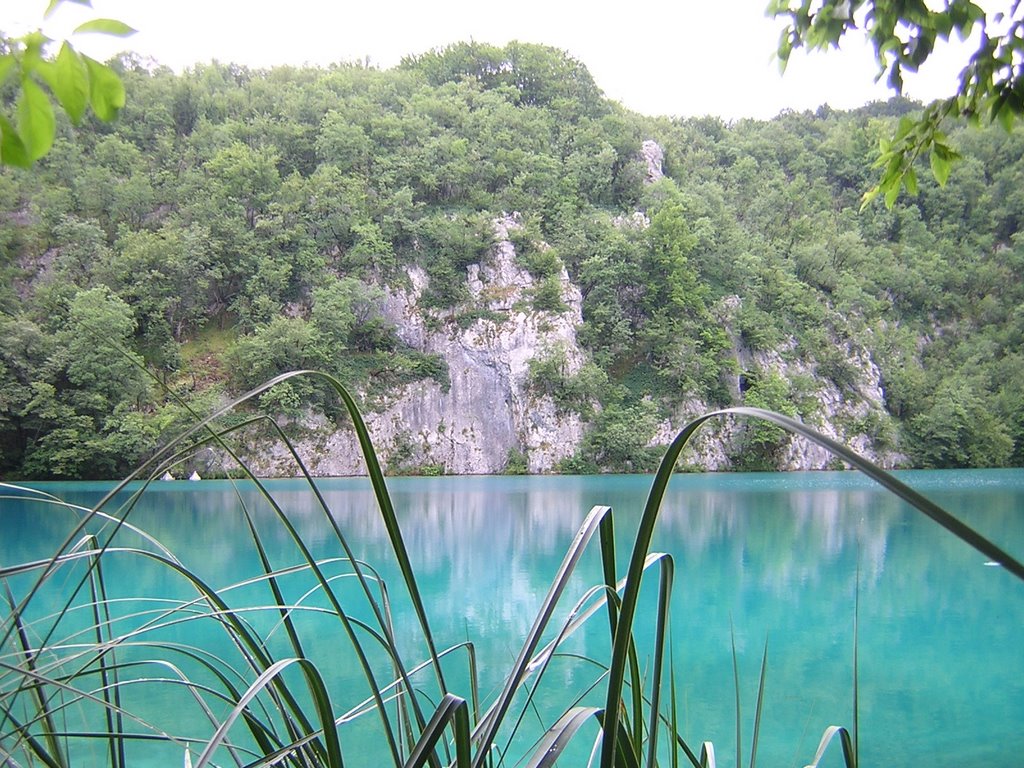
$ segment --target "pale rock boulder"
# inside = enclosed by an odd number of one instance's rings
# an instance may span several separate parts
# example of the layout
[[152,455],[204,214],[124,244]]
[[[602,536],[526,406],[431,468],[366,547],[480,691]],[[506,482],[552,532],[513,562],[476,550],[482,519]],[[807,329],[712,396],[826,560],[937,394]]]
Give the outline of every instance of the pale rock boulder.
[[641,160],[646,166],[646,179],[647,183],[654,183],[664,177],[663,167],[664,157],[664,152],[662,148],[656,141],[648,139],[643,142],[641,148],[639,155]]

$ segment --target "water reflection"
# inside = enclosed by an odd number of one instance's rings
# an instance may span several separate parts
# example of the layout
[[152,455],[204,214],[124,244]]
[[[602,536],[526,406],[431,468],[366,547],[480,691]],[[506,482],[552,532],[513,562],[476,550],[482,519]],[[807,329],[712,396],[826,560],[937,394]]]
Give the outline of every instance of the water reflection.
[[[659,520],[654,547],[672,553],[677,562],[673,628],[686,733],[695,742],[711,737],[729,755],[733,716],[731,643],[735,638],[745,690],[753,689],[766,636],[771,648],[764,756],[772,764],[809,760],[823,725],[849,722],[854,604],[860,602],[861,713],[866,761],[908,762],[934,756],[933,742],[904,745],[905,733],[924,732],[962,744],[990,743],[984,758],[997,766],[1007,749],[1024,750],[1024,739],[1012,724],[1024,718],[1024,654],[1017,638],[1024,619],[1024,590],[974,551],[857,474],[824,473],[808,475],[682,476],[674,479]],[[613,506],[621,570],[628,555],[651,478],[632,477],[400,478],[389,486],[437,638],[443,646],[471,638],[479,645],[484,691],[499,685],[581,520],[596,503]],[[148,491],[130,517],[216,585],[230,584],[260,572],[242,507],[249,509],[276,566],[300,562],[298,550],[266,501],[244,483],[158,483]],[[909,481],[1019,556],[1024,550],[1024,473],[1018,472],[912,473]],[[415,648],[418,629],[412,613],[404,610],[388,535],[366,479],[317,481],[331,514],[358,557],[376,566],[394,590],[398,636]],[[0,500],[0,563],[44,556],[77,516],[53,508],[27,507]],[[298,481],[272,481],[267,484],[281,509],[317,557],[337,557],[342,550],[315,496]],[[138,559],[125,557],[110,566],[127,589],[157,595],[184,588],[159,570],[139,568]],[[566,607],[601,577],[596,546],[573,577]],[[609,641],[598,621],[597,630],[574,639],[573,650],[602,657]],[[55,486],[51,489],[85,503],[95,503],[103,488],[86,485]],[[310,652],[336,653],[336,626],[315,635]],[[576,666],[559,664],[556,689],[580,686]],[[999,716],[978,717],[978,706]],[[139,543],[123,532],[122,543]]]

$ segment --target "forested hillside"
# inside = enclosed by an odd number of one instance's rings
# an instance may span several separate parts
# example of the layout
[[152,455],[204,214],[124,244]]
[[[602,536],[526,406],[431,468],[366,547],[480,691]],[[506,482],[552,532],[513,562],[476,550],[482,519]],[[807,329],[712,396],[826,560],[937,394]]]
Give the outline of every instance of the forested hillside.
[[[786,113],[769,122],[655,119],[627,112],[605,98],[583,65],[549,48],[514,43],[502,49],[472,43],[408,59],[389,72],[356,66],[258,71],[214,63],[179,74],[126,57],[121,63],[129,102],[117,123],[62,127],[54,151],[31,171],[0,171],[0,475],[48,478],[109,477],[123,474],[194,420],[177,396],[202,413],[282,371],[300,367],[330,370],[354,389],[371,415],[418,381],[450,386],[447,358],[417,338],[475,328],[496,332],[525,316],[541,334],[578,303],[574,332],[581,355],[548,345],[529,360],[529,390],[581,424],[580,438],[551,470],[645,470],[655,461],[658,426],[695,403],[708,407],[745,403],[814,418],[823,382],[843,400],[863,396],[865,369],[876,370],[883,401],[836,433],[861,436],[909,467],[1021,465],[1024,460],[1024,244],[1017,236],[1024,214],[1024,138],[995,129],[951,133],[964,158],[942,190],[922,171],[919,195],[859,211],[860,196],[871,183],[878,141],[914,103],[896,101],[847,112]],[[312,381],[294,380],[261,396],[260,405],[300,429],[310,419],[329,424],[340,415],[328,392]],[[504,220],[513,258],[529,279],[508,305],[474,291],[472,279],[499,242],[495,223]],[[785,438],[769,428],[736,432],[725,451],[733,468],[777,467]],[[424,458],[432,435],[388,446],[391,471],[453,471]],[[394,297],[414,290],[425,326],[418,337],[395,321]],[[536,468],[513,435],[505,470]]]

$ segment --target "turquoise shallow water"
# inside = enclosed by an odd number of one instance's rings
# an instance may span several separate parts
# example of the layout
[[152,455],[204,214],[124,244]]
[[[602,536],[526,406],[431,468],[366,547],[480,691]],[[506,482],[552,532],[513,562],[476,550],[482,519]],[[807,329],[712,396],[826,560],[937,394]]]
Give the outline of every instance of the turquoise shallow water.
[[[742,699],[743,751],[748,753],[761,656],[768,642],[768,672],[758,760],[764,765],[806,765],[826,725],[851,725],[854,605],[859,593],[860,737],[863,764],[1016,766],[1024,753],[1024,587],[973,550],[855,473],[778,474],[684,475],[674,479],[656,533],[655,548],[673,554],[676,564],[672,633],[682,734],[696,748],[705,738],[714,741],[721,765],[735,762],[735,707],[731,642],[736,642]],[[472,639],[477,646],[484,697],[499,685],[580,522],[595,503],[612,505],[622,568],[651,478],[640,476],[399,478],[389,484],[440,647]],[[129,520],[153,535],[212,585],[234,584],[260,572],[238,498],[252,505],[275,565],[299,562],[294,546],[251,491],[224,481],[158,483],[148,490]],[[1019,557],[1024,556],[1024,471],[904,472],[903,478]],[[418,631],[397,586],[387,536],[365,479],[321,480],[320,487],[358,557],[376,566],[393,587],[396,631],[412,657],[418,657]],[[0,564],[7,566],[49,554],[76,517],[53,506],[24,503],[0,497]],[[362,700],[366,689],[336,625],[311,615],[300,619],[308,629],[306,651],[322,665],[339,709]],[[182,580],[133,553],[115,552],[104,568],[114,596],[157,599],[190,595]],[[340,555],[333,537],[302,482],[286,480],[267,484],[318,558]],[[180,688],[150,684],[130,703],[149,720],[203,739],[210,727],[179,701]],[[539,701],[564,706],[567,691],[584,688],[592,666],[564,658],[553,665]],[[370,753],[379,736],[365,719],[342,729],[343,746],[353,765],[376,765]],[[161,629],[158,635],[231,655],[212,622]],[[570,640],[569,651],[606,659],[607,625],[599,616],[591,631]],[[69,501],[93,505],[108,486],[101,484],[53,484],[39,486]],[[180,755],[145,741],[131,751],[131,765],[180,764]],[[565,608],[600,578],[596,547],[572,581]],[[37,616],[58,605],[71,581],[61,581],[39,599]],[[259,605],[258,587],[244,587],[229,593],[237,604]],[[451,686],[466,689],[462,657],[452,657]],[[654,594],[641,606],[641,630],[649,628]],[[298,597],[310,583],[296,576],[284,588]],[[115,541],[126,546],[142,543],[135,534],[122,532]],[[253,612],[251,622],[272,627],[274,617]],[[102,764],[101,755],[81,763]]]

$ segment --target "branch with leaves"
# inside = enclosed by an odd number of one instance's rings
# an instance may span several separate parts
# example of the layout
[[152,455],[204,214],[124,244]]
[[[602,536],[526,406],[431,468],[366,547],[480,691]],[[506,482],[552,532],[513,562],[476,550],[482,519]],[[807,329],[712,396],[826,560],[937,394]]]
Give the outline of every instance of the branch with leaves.
[[[39,29],[20,37],[0,40],[0,85],[12,78],[17,85],[13,119],[0,111],[0,165],[27,167],[47,154],[53,143],[56,131],[55,104],[64,110],[73,124],[78,125],[90,107],[99,120],[107,122],[114,120],[125,103],[125,90],[120,78],[113,69],[77,51],[68,40],[63,41],[56,55],[50,55],[48,50],[54,42]],[[98,17],[79,25],[73,33],[95,33],[124,37],[136,31],[122,22]],[[91,7],[89,0],[51,0],[43,18],[49,19],[59,6],[67,2]]]
[[939,41],[948,41],[954,32],[962,41],[980,31],[979,44],[961,72],[956,92],[927,106],[919,117],[902,119],[893,138],[882,141],[876,166],[882,169],[880,181],[863,195],[864,206],[881,194],[889,207],[894,204],[902,187],[912,194],[918,189],[914,166],[919,157],[928,155],[933,175],[941,185],[948,179],[952,162],[960,156],[948,143],[941,127],[948,119],[962,119],[974,123],[999,121],[1008,131],[1024,113],[1024,24],[1020,0],[1013,0],[1007,10],[989,15],[973,0],[946,0],[941,10],[934,10],[923,0],[772,0],[767,11],[771,17],[787,19],[776,51],[783,70],[796,49],[823,50],[837,46],[847,34],[861,29],[873,46],[879,69],[877,80],[886,77],[888,85],[899,95],[903,92],[905,72],[915,72],[929,59]]

